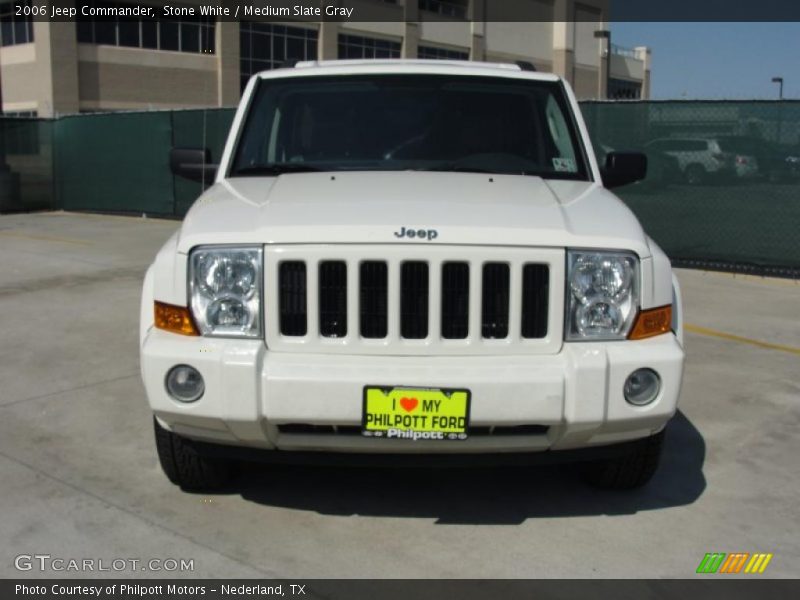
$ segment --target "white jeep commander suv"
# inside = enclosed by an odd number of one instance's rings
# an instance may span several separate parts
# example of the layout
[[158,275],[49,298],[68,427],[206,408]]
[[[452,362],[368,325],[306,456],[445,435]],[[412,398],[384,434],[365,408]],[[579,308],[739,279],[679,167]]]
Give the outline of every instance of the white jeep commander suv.
[[524,65],[437,61],[336,61],[302,63],[254,76],[248,84],[218,165],[210,165],[208,150],[173,149],[170,164],[176,174],[211,183],[158,254],[145,276],[141,307],[141,370],[154,421],[159,459],[168,479],[188,490],[223,485],[237,459],[355,461],[432,464],[581,460],[591,483],[626,489],[647,483],[658,463],[665,426],[676,410],[684,360],[680,293],[667,256],[644,232],[631,211],[607,189],[645,177],[646,160],[641,154],[613,152],[598,166],[577,102],[567,82]]

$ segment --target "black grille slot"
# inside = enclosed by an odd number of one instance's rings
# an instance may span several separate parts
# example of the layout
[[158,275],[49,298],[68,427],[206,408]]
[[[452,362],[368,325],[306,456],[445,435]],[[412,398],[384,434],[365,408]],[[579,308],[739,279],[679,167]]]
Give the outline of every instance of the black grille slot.
[[279,294],[280,330],[283,335],[290,336],[304,336],[307,332],[307,307],[306,296],[307,292],[306,269],[305,263],[301,261],[288,261],[280,264],[279,271]]
[[482,296],[482,334],[484,338],[495,339],[502,339],[508,337],[509,309],[509,265],[504,263],[486,263],[483,267]]
[[362,337],[372,339],[381,339],[387,337],[387,309],[388,281],[387,266],[385,262],[373,261],[367,261],[360,264],[360,332]]
[[428,334],[428,303],[429,283],[428,264],[420,261],[411,261],[402,263],[401,272],[401,336],[406,339],[425,339]]
[[546,337],[547,332],[548,318],[549,270],[547,265],[535,264],[526,264],[523,269],[522,283],[523,287],[522,301],[521,332],[523,338],[534,339]]
[[279,433],[283,434],[306,435],[336,435],[361,436],[361,427],[350,425],[327,425],[299,424],[293,423],[291,424],[282,424],[277,426]]
[[441,334],[444,339],[465,339],[468,335],[469,287],[469,267],[467,263],[459,262],[452,262],[443,264],[441,286],[442,300],[441,323]]
[[296,424],[283,424],[278,426],[278,431],[283,434],[335,434],[335,428],[331,425]]
[[319,264],[319,302],[320,334],[325,337],[336,338],[347,336],[347,268],[344,261],[326,261]]
[[550,427],[543,425],[520,425],[518,426],[499,426],[494,428],[492,433],[499,436],[506,435],[546,435]]
[[516,426],[470,426],[468,431],[469,437],[494,436],[519,436],[542,435],[546,435],[550,427],[543,425],[520,425]]

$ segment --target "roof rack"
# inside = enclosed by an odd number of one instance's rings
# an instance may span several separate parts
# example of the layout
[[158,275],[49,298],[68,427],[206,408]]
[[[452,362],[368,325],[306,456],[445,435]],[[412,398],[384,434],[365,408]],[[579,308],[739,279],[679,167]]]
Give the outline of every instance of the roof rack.
[[514,63],[523,71],[527,71],[536,72],[537,70],[535,66],[529,61],[518,60]]

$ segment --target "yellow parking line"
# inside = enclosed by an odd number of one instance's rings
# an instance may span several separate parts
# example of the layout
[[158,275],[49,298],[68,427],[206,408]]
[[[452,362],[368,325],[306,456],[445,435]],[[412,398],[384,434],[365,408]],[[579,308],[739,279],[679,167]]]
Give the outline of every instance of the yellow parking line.
[[771,343],[732,334],[713,329],[690,324],[686,324],[684,329],[688,332],[722,339],[751,345],[763,348],[787,352],[793,354],[800,355],[800,347]]
[[28,234],[9,231],[0,231],[0,236],[13,237],[23,239],[27,239],[39,241],[46,241],[70,244],[86,246],[90,246],[94,244],[86,240],[82,240],[67,238],[34,234]]

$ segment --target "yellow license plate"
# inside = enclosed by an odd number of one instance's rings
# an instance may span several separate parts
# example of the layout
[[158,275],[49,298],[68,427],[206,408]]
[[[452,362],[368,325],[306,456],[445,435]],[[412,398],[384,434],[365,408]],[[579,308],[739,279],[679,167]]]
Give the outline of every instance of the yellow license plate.
[[428,440],[462,440],[467,438],[470,400],[470,391],[462,389],[367,386],[364,389],[362,431],[364,436],[392,439]]

